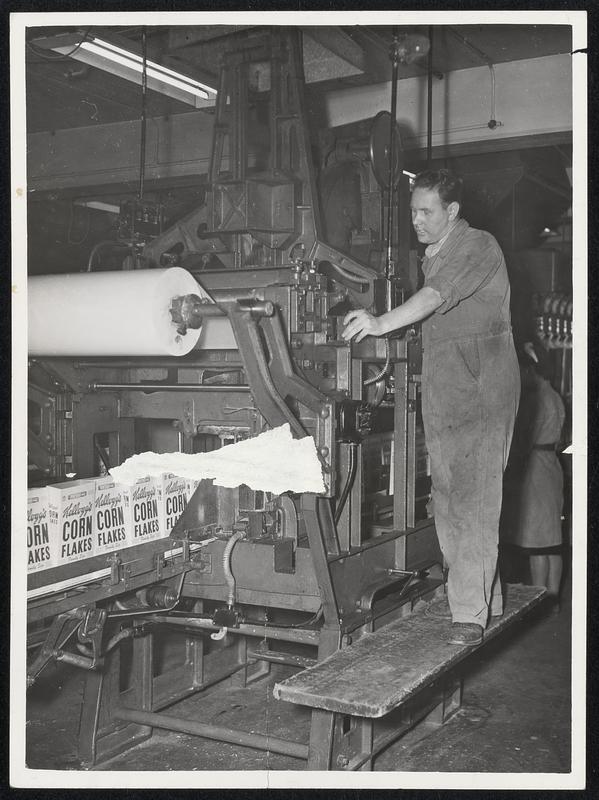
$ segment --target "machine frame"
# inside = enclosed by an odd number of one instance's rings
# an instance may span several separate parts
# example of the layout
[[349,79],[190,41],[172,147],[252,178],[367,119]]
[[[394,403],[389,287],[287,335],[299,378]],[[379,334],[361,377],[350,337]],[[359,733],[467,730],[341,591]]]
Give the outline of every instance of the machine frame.
[[[266,428],[288,423],[295,437],[313,436],[327,489],[324,494],[269,496],[243,488],[226,491],[201,483],[168,539],[28,576],[29,619],[32,624],[57,616],[28,674],[31,683],[52,658],[88,669],[80,728],[80,761],[89,768],[143,741],[157,725],[309,759],[308,768],[354,768],[355,760],[338,761],[340,753],[362,752],[364,737],[372,735],[372,722],[325,716],[313,710],[309,745],[183,721],[161,713],[177,701],[230,680],[246,684],[266,677],[274,663],[303,668],[326,658],[393,619],[409,614],[418,600],[431,598],[444,579],[433,520],[426,514],[427,478],[419,436],[420,339],[416,330],[385,340],[347,344],[340,336],[342,314],[355,305],[380,311],[408,281],[404,275],[386,274],[325,243],[305,111],[297,32],[277,30],[247,34],[224,58],[218,97],[206,204],[143,245],[143,266],[185,265],[210,295],[237,348],[199,350],[181,358],[38,358],[31,360],[30,400],[39,407],[32,430],[32,454],[53,481],[72,471],[85,478],[124,460],[144,443],[188,452],[258,434]],[[268,85],[268,152],[250,160],[247,142],[250,108],[259,113],[266,89]],[[164,673],[157,669],[157,643],[166,631],[179,633]],[[389,218],[396,221],[406,212],[401,206]],[[78,654],[65,648],[76,637]]]

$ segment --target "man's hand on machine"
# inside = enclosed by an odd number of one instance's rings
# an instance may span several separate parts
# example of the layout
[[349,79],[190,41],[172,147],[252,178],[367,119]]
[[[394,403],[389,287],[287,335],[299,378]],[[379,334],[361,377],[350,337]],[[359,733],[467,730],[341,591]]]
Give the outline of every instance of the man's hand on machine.
[[343,339],[348,340],[353,339],[357,342],[359,342],[368,335],[377,336],[382,336],[385,332],[380,318],[375,317],[364,309],[350,311],[344,318],[343,322],[345,327],[342,333]]

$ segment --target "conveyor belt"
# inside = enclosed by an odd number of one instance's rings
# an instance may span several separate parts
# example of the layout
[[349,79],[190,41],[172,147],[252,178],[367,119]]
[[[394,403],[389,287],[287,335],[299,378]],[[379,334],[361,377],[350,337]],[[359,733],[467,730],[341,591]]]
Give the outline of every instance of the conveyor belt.
[[116,577],[106,555],[98,556],[28,575],[27,616],[30,622],[67,611],[73,608],[102,601],[156,582],[174,577],[194,568],[192,557],[205,546],[214,541],[214,536],[198,541],[189,543],[188,560],[184,561],[184,551],[180,541],[166,537],[109,554],[121,561]]
[[[91,572],[81,574],[48,584],[32,589],[27,592],[27,600],[31,600],[52,594],[61,593],[69,589],[77,587],[109,577],[112,569],[108,567]],[[182,553],[182,547],[177,547],[166,551],[162,554],[165,560],[169,560]],[[190,553],[194,553],[210,542],[215,540],[215,538],[211,538],[200,543],[190,543]]]

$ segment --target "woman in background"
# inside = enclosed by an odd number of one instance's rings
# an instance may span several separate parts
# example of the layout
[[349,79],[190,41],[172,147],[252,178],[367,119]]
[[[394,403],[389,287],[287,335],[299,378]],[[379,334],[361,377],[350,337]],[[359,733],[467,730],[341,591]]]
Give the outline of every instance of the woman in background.
[[558,603],[563,564],[562,550],[563,472],[557,454],[565,417],[564,405],[560,396],[551,386],[542,363],[536,363],[526,355],[521,360],[521,376],[522,392],[510,457],[510,465],[504,498],[505,540],[525,550],[529,560],[532,585],[544,586],[551,597]]

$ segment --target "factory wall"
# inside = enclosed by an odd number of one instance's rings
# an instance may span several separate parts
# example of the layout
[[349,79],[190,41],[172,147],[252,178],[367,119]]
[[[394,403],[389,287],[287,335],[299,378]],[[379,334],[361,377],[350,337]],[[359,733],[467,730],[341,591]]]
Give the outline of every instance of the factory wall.
[[[495,118],[501,124],[493,130],[488,128],[492,105],[492,71],[486,66],[446,73],[442,78],[433,78],[433,146],[557,133],[572,130],[572,57],[568,54],[495,64]],[[371,117],[390,106],[390,81],[373,86],[364,86],[332,92],[327,97],[327,122],[331,128]],[[427,115],[427,75],[398,81],[397,114],[406,149],[426,147]]]
[[[137,182],[139,173],[140,120],[128,121],[30,134],[27,139],[28,177],[28,188],[39,191],[116,183]],[[213,116],[197,112],[190,112],[168,117],[149,118],[147,128],[145,173],[148,180],[207,174],[212,138]]]

